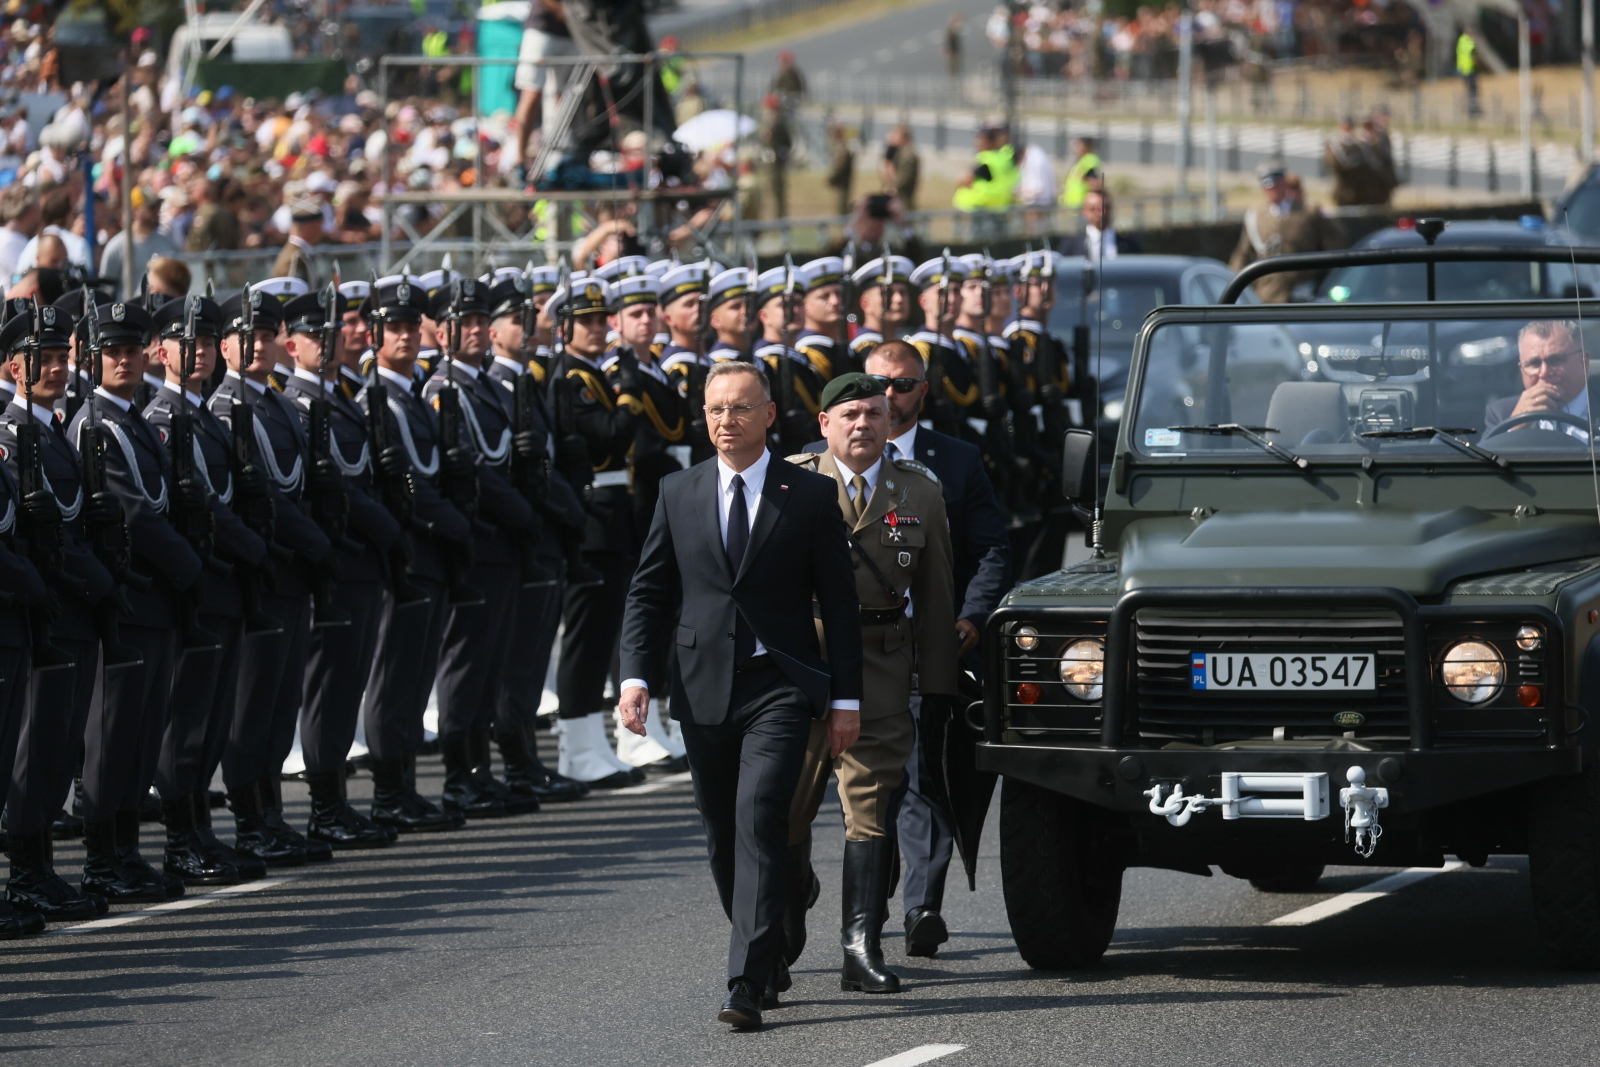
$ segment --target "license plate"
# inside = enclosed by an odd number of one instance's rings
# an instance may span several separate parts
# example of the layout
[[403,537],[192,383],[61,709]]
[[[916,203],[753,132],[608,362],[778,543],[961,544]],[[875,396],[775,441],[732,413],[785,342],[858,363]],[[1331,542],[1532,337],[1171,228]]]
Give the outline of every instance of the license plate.
[[1256,653],[1196,652],[1191,654],[1191,689],[1196,690],[1254,691],[1346,691],[1375,689],[1375,656],[1370,653]]

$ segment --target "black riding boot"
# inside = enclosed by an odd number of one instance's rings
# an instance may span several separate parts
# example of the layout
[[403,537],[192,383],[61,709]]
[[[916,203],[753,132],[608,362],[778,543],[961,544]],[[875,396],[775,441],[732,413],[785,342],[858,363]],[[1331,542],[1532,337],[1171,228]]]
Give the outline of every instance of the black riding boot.
[[447,813],[463,815],[471,819],[502,818],[507,814],[505,806],[491,792],[481,786],[474,771],[470,733],[465,730],[439,736],[440,753],[445,769],[445,778],[440,807]]
[[[86,858],[81,884],[82,891],[95,893],[111,903],[159,903],[168,899],[165,885],[154,877],[153,870],[147,878],[143,872],[121,863],[118,852],[117,820],[86,821],[84,838]],[[137,826],[138,813],[136,809],[130,812]]]
[[381,760],[374,758],[369,762],[375,789],[370,819],[380,826],[392,827],[401,833],[436,832],[453,829],[456,825],[454,820],[420,797],[407,783],[404,761],[398,760]]
[[9,833],[7,841],[10,860],[10,877],[6,889],[6,902],[20,912],[36,914],[49,922],[69,922],[93,920],[107,911],[105,898],[79,892],[62,879],[53,868],[51,832],[47,829],[27,834]]
[[281,839],[286,839],[304,851],[309,862],[327,862],[333,859],[333,848],[325,842],[309,840],[288,824],[283,816],[282,779],[278,773],[268,773],[259,780],[258,788],[263,798],[263,816],[274,833]]
[[236,789],[228,789],[228,804],[236,819],[236,850],[244,855],[252,856],[268,867],[302,866],[307,860],[306,851],[290,839],[277,833],[266,819],[264,799],[260,793],[258,781],[252,781]]
[[336,850],[382,848],[392,843],[386,831],[354,810],[345,797],[345,771],[342,765],[331,771],[305,771],[305,777],[311,793],[311,810],[306,836],[311,840],[323,843]]
[[154,882],[160,885],[169,899],[183,897],[185,890],[183,880],[177,876],[156,871],[140,854],[140,828],[143,818],[141,809],[120,811],[115,818],[117,859],[124,872],[131,878],[146,882]]
[[793,966],[801,956],[807,940],[806,913],[815,903],[820,893],[820,883],[810,863],[812,845],[809,836],[804,843],[788,846],[787,892],[782,922],[785,939],[783,958],[787,965]]
[[166,828],[166,841],[163,860],[165,874],[179,878],[183,885],[236,885],[240,879],[238,869],[209,854],[198,831],[195,807],[195,796],[191,794],[171,801],[163,800],[163,818]]
[[[266,865],[257,857],[244,853],[222,842],[215,834],[211,815],[212,809],[226,805],[226,793],[213,794],[208,788],[195,792],[191,800],[194,807],[196,832],[206,854],[214,862],[231,866],[237,871],[241,883],[265,878],[267,872]],[[222,797],[221,803],[214,802],[214,797]]]
[[884,963],[880,940],[889,877],[890,853],[894,846],[892,838],[880,837],[865,841],[845,841],[843,867],[843,923],[841,937],[844,959],[841,975],[841,990],[871,993],[894,993],[900,991],[899,977]]
[[514,791],[508,781],[502,781],[494,776],[491,752],[491,727],[486,723],[469,733],[471,763],[475,779],[481,789],[491,795],[503,805],[508,815],[519,815],[537,812],[540,806],[538,798],[530,793]]
[[580,799],[590,791],[586,784],[551,772],[538,757],[536,743],[531,728],[519,727],[507,733],[496,732],[495,738],[506,766],[506,784],[514,792],[534,796],[540,803],[565,802]]

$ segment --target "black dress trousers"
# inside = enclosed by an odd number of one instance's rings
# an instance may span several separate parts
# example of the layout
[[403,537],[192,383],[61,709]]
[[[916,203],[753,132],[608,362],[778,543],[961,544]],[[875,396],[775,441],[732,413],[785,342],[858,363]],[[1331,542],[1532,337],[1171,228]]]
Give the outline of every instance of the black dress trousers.
[[705,823],[713,878],[732,927],[728,961],[728,980],[745,979],[759,989],[765,986],[782,946],[781,918],[785,901],[789,809],[799,778],[812,724],[811,701],[775,667],[770,665],[735,675],[729,715],[721,724],[705,725],[685,719],[679,723],[693,776],[697,806]]
[[504,685],[503,668],[511,654],[516,598],[521,589],[520,567],[516,564],[483,563],[469,569],[467,582],[483,594],[484,604],[450,607],[446,615],[436,681],[440,735],[470,732],[492,721],[495,714],[496,689]]
[[340,769],[348,756],[361,710],[362,696],[372,669],[384,599],[384,585],[379,582],[342,581],[335,587],[334,603],[351,616],[350,626],[312,629],[304,675],[303,702],[300,714],[301,745],[308,772]]
[[171,714],[158,763],[155,784],[163,800],[173,801],[208,788],[222,756],[232,720],[236,696],[234,687],[242,641],[242,620],[237,617],[201,612],[199,625],[219,638],[219,649],[180,650],[176,655],[171,690]]
[[422,742],[422,718],[436,672],[439,642],[447,609],[445,584],[415,572],[408,572],[407,581],[428,598],[426,602],[396,608],[392,594],[385,589],[377,639],[377,648],[363,699],[362,710],[366,739],[373,758],[382,761],[400,760],[415,753]]
[[52,636],[51,643],[72,658],[72,666],[31,674],[22,688],[26,695],[20,729],[14,732],[15,754],[11,767],[11,786],[6,798],[8,828],[19,833],[30,833],[49,827],[60,812],[78,768],[98,668],[99,642]]
[[177,636],[173,629],[131,625],[125,619],[119,627],[119,641],[141,653],[142,665],[100,671],[85,733],[84,818],[96,822],[113,819],[118,811],[138,808],[154,779],[167,720]]
[[495,731],[506,735],[533,726],[541,703],[554,640],[561,621],[562,583],[552,585],[519,588],[517,592],[510,653],[506,658],[501,684],[495,696]]

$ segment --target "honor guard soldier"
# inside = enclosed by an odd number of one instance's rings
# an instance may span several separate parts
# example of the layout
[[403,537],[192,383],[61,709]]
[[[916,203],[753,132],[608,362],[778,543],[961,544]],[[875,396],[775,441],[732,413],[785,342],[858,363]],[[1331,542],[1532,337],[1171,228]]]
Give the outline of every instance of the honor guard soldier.
[[375,494],[365,414],[341,388],[339,345],[346,298],[326,290],[297,297],[284,305],[284,345],[295,369],[282,390],[306,433],[308,466],[303,500],[330,542],[339,578],[332,591],[333,604],[351,620],[347,626],[314,627],[310,633],[301,694],[299,730],[312,806],[305,836],[337,850],[386,847],[392,834],[355,810],[347,800],[345,765],[359,722],[362,695],[375,652],[389,562],[403,531]]
[[659,362],[653,340],[659,325],[659,282],[647,275],[624,277],[612,287],[613,309],[608,326],[619,336],[616,344],[601,365],[620,406],[636,416],[634,444],[629,456],[636,537],[635,545],[641,542],[653,513],[661,477],[688,466],[687,423],[680,395]]
[[[557,439],[556,466],[581,493],[590,516],[584,547],[584,561],[602,575],[601,584],[566,588],[563,595],[563,633],[557,670],[559,773],[597,788],[617,788],[642,780],[644,773],[619,760],[608,741],[604,691],[620,628],[622,612],[638,546],[628,461],[637,436],[640,379],[632,353],[609,373],[600,367],[606,351],[607,317],[616,305],[611,285],[600,279],[575,275],[551,299],[559,349],[553,357],[550,400]],[[653,280],[639,276],[637,293],[651,292],[651,301],[635,304],[639,311],[619,310],[618,323],[639,318],[641,334],[653,318]]]
[[[15,780],[14,763],[31,681],[30,612],[43,606],[48,590],[38,573],[15,540],[15,520],[19,499],[17,486],[4,464],[0,464],[0,590],[8,595],[0,610],[0,794],[8,794]],[[51,910],[93,916],[98,910],[96,903],[61,879],[53,867],[51,827],[20,832],[14,815],[9,817],[6,847],[11,859],[10,876],[15,887],[17,904],[13,906],[10,886],[0,902],[0,941],[41,933],[48,923],[44,913],[26,906],[27,899],[38,898]],[[73,756],[67,761],[75,768],[80,739],[68,745]]]
[[[265,293],[257,304],[255,291],[243,291],[223,304],[221,353],[229,369],[207,403],[212,412],[228,426],[238,480],[231,507],[269,543],[268,574],[259,600],[264,613],[279,622],[279,632],[246,632],[241,653],[234,724],[222,761],[223,778],[237,825],[236,847],[272,867],[333,858],[326,842],[310,841],[287,824],[282,814],[280,777],[283,763],[292,748],[312,625],[349,624],[331,605],[331,544],[306,508],[307,451],[305,434],[293,407],[271,383],[284,307]],[[173,344],[165,318],[157,313],[165,347]],[[318,600],[318,618],[312,619],[312,595]]]
[[[266,563],[267,543],[229,507],[236,498],[266,493],[261,474],[236,474],[233,470],[233,446],[229,430],[204,403],[201,391],[218,363],[214,305],[199,304],[192,346],[181,337],[153,346],[166,380],[143,413],[171,454],[176,442],[189,441],[192,471],[175,469],[205,492],[209,515],[184,515],[199,537],[190,544],[231,568],[203,567],[193,596],[199,628],[215,637],[217,650],[179,650],[171,682],[171,709],[155,778],[167,831],[163,870],[189,886],[231,884],[265,875],[265,864],[258,858],[221,844],[212,830],[209,786],[225,752],[235,720],[239,666],[247,631],[280,629],[278,620],[261,613],[258,599],[244,592]],[[271,303],[270,298],[255,294],[254,301]],[[254,486],[243,485],[253,475]]]
[[[101,672],[84,733],[84,824],[114,822],[117,827],[117,866],[146,880],[153,874],[138,853],[138,811],[155,777],[167,717],[175,657],[180,650],[210,654],[218,651],[215,637],[198,627],[199,584],[204,560],[179,527],[202,513],[209,519],[211,505],[200,483],[176,479],[167,447],[133,402],[147,366],[146,340],[157,329],[149,316],[135,304],[111,303],[96,309],[101,340],[101,383],[68,430],[68,439],[89,444],[91,427],[100,429],[106,437],[104,453],[107,484],[124,513],[133,570],[150,580],[127,585],[128,609],[119,621],[116,641],[142,663]],[[214,335],[216,306],[201,297],[172,302],[178,319],[184,319],[183,308],[192,302],[193,336],[199,334],[198,320],[209,318]],[[90,859],[85,877],[97,861]]]
[[433,318],[441,327],[441,360],[422,397],[437,410],[444,453],[439,472],[439,490],[472,522],[471,565],[465,581],[482,596],[479,604],[451,604],[446,618],[436,680],[440,747],[445,769],[443,810],[470,818],[501,817],[538,810],[538,799],[528,793],[514,793],[490,773],[490,746],[497,694],[511,649],[516,592],[524,584],[549,584],[554,576],[532,560],[524,564],[521,549],[535,522],[531,504],[511,483],[513,428],[504,390],[483,372],[490,355],[489,288],[475,278],[464,278],[433,294]]
[[[93,915],[81,893],[63,892],[47,861],[52,825],[76,774],[101,652],[97,622],[108,624],[114,643],[116,610],[112,576],[91,551],[85,530],[88,515],[121,524],[120,506],[106,492],[89,502],[77,456],[51,406],[65,396],[72,320],[63,308],[29,306],[26,312],[12,315],[0,331],[0,347],[19,392],[0,416],[0,453],[7,471],[8,525],[25,541],[33,566],[51,592],[52,609],[33,614],[32,680],[26,663],[14,664],[26,695],[20,707],[9,713],[0,755],[8,756],[7,829],[24,858],[42,842],[47,857],[30,878],[13,880],[14,903],[51,919],[73,913]],[[182,885],[170,887],[142,861],[126,869],[117,857],[118,819],[98,819],[85,827],[88,861],[81,891],[115,902],[158,902],[182,893]],[[138,814],[120,820],[129,828],[137,860]],[[108,670],[127,665],[121,647],[113,644]]]
[[490,340],[495,357],[484,373],[504,388],[513,419],[514,483],[528,498],[543,521],[536,547],[538,561],[562,576],[558,581],[539,585],[521,584],[516,591],[511,647],[494,700],[494,735],[505,767],[505,785],[515,793],[530,795],[542,802],[572,801],[587,794],[588,786],[550,771],[538,757],[534,731],[553,646],[559,628],[563,586],[600,580],[582,561],[581,544],[587,516],[578,497],[564,477],[551,468],[555,442],[542,381],[525,355],[524,327],[529,319],[541,314],[550,294],[533,294],[541,284],[536,269],[526,272],[495,273],[500,278],[490,290]]
[[[1013,381],[1032,398],[1035,406],[1027,414],[1037,435],[1033,460],[1035,499],[1043,513],[1043,525],[1018,559],[1018,578],[1024,581],[1060,569],[1072,512],[1059,491],[1059,460],[1066,430],[1082,421],[1073,418],[1067,397],[1073,385],[1071,354],[1047,326],[1055,298],[1054,253],[1047,249],[1022,254],[1012,261],[1016,316],[1003,330],[1009,347]],[[1019,426],[1025,416],[1018,410]]]
[[703,410],[705,371],[716,362],[745,359],[747,343],[746,327],[748,306],[753,287],[753,274],[746,268],[733,268],[722,272],[709,280],[698,318],[706,323],[705,335],[715,339],[705,356],[696,358],[691,352],[668,349],[664,355],[663,368],[677,388],[689,427],[689,466],[715,456]]
[[803,283],[799,269],[787,264],[762,273],[758,278],[757,316],[762,328],[761,340],[753,353],[754,360],[766,370],[778,414],[772,428],[774,451],[782,455],[795,454],[816,437],[816,421],[821,393],[827,383],[806,356],[787,342],[794,334],[801,310]]
[[[926,704],[955,697],[957,678],[951,544],[939,482],[926,467],[910,459],[884,460],[890,426],[883,382],[863,374],[845,374],[830,383],[823,394],[820,420],[828,451],[789,457],[790,462],[836,479],[839,504],[849,531],[862,626],[863,691],[859,713],[834,712],[814,724],[790,816],[790,864],[802,871],[809,869],[809,835],[831,773],[836,775],[845,824],[841,988],[871,993],[899,991],[899,977],[885,965],[880,945],[894,851],[893,808],[916,737],[909,704],[915,686]],[[784,959],[794,963],[802,946],[787,945]],[[790,908],[804,908],[805,900],[789,900]],[[800,881],[791,869],[791,887]]]
[[870,260],[855,271],[852,280],[862,316],[862,328],[851,341],[850,350],[855,366],[862,366],[872,349],[885,341],[898,339],[908,324],[912,306],[910,278],[915,266],[906,256],[891,256]]
[[[290,301],[310,292],[309,281],[298,277],[275,277],[248,287],[251,291],[258,291],[275,300],[279,311]],[[275,336],[270,343],[267,351],[256,354],[270,369],[268,380],[271,387],[281,391],[288,378],[292,375],[292,367],[280,337]]]
[[735,267],[721,272],[711,279],[706,297],[708,306],[707,323],[714,340],[707,352],[707,363],[748,359],[751,298],[756,284],[756,273],[749,268]]
[[[685,419],[686,435],[672,447],[679,466],[685,468],[713,455],[702,410],[705,370],[711,361],[703,354],[705,326],[705,304],[711,280],[711,266],[705,263],[679,265],[662,275],[659,285],[658,304],[660,317],[672,339],[661,351],[659,365],[676,391],[679,409]],[[641,497],[636,486],[636,500],[641,518],[641,538],[654,512],[654,492],[647,500]]]
[[403,833],[447,830],[460,823],[421,797],[415,789],[415,758],[423,739],[423,715],[436,671],[440,643],[451,597],[462,602],[476,598],[458,577],[471,530],[469,520],[441,494],[436,482],[442,460],[436,413],[412,391],[427,293],[407,275],[378,280],[361,310],[373,337],[376,363],[373,377],[359,398],[366,418],[379,497],[404,530],[404,574],[391,575],[391,587],[385,590],[375,655],[363,696],[363,719],[374,785],[372,821]]
[[[559,285],[560,268],[551,266],[535,266],[527,269],[508,267],[499,268],[486,278],[493,290],[502,291],[501,286],[508,281],[519,288],[517,293],[531,296],[534,314],[534,334],[529,340],[526,357],[522,355],[522,343],[520,339],[508,351],[514,351],[519,361],[524,362],[543,392],[548,380],[552,323],[542,312],[551,295]],[[517,326],[520,334],[521,316],[519,308]],[[502,354],[498,345],[496,351],[497,357]]]
[[840,332],[844,314],[842,284],[844,277],[844,260],[835,256],[826,256],[806,263],[799,268],[803,285],[802,326],[793,344],[807,359],[825,384],[837,376],[855,368],[848,366],[849,358],[840,341]]
[[417,360],[417,377],[419,383],[424,382],[433,375],[440,353],[442,339],[439,335],[439,323],[431,316],[432,302],[437,293],[462,278],[461,274],[449,268],[449,258],[447,254],[444,268],[424,273],[417,280],[423,288],[427,299],[422,325],[422,341]]
[[366,325],[360,314],[360,307],[371,292],[371,283],[362,279],[340,283],[338,289],[344,309],[337,365],[337,373],[334,379],[335,386],[347,399],[354,400],[366,383],[372,358]]

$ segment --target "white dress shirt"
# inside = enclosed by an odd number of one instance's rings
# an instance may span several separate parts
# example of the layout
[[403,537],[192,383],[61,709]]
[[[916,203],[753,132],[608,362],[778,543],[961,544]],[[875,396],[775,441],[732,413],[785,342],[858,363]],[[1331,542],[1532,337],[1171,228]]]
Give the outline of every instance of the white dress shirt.
[[1118,252],[1115,228],[1103,231],[1092,225],[1085,225],[1085,257],[1091,261],[1116,259]]
[[895,450],[895,455],[899,458],[915,460],[915,437],[920,425],[914,420],[905,432],[889,441],[888,447]]
[[[761,457],[743,471],[735,472],[719,455],[717,464],[719,533],[725,550],[727,542],[729,520],[733,499],[732,479],[737,474],[742,478],[748,521],[752,531],[755,523],[767,473],[771,463],[771,451],[763,451]],[[860,701],[852,699],[835,699],[830,702],[830,707],[842,710],[859,710]],[[644,679],[631,678],[622,680],[621,688],[648,688]],[[766,655],[767,650],[758,637],[752,655]]]

